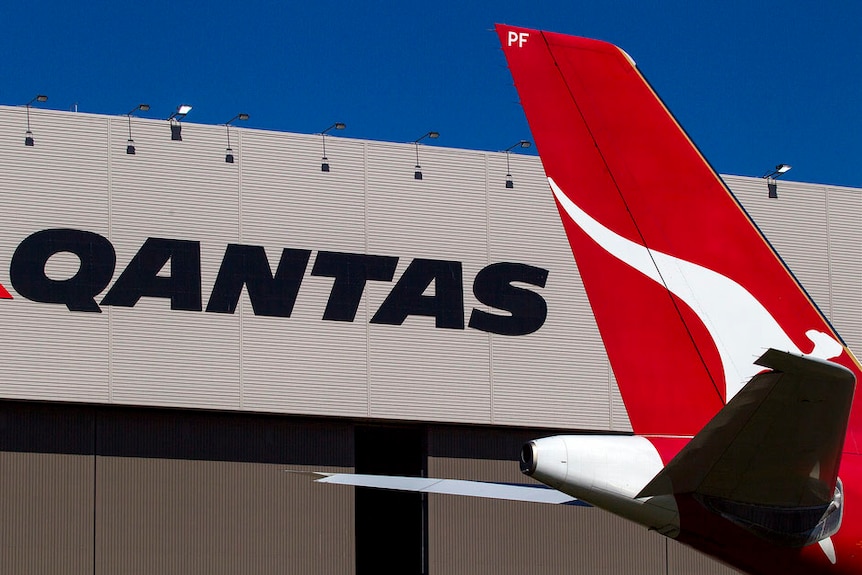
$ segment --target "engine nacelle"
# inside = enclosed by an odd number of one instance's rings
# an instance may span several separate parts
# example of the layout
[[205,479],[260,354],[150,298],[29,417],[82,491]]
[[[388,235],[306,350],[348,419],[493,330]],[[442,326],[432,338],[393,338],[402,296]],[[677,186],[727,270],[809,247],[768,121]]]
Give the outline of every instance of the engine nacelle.
[[647,438],[638,436],[573,435],[549,437],[531,441],[524,445],[521,454],[521,471],[545,484],[586,502],[672,536],[679,531],[679,523],[676,502],[672,496],[636,498],[637,494],[663,469],[663,463],[655,447]]

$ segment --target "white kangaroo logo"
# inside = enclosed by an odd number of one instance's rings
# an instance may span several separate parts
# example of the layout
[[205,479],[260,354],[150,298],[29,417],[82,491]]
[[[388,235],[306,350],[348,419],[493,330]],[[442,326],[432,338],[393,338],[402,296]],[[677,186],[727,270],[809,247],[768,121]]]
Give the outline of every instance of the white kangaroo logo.
[[[665,287],[692,309],[705,326],[716,345],[723,367],[726,390],[726,401],[730,400],[748,381],[763,369],[752,362],[768,348],[803,354],[763,305],[750,293],[734,281],[709,269],[645,247],[616,234],[591,217],[567,197],[550,176],[549,184],[557,200],[571,219],[605,251]],[[840,356],[844,347],[830,335],[816,330],[808,330],[805,334],[814,345],[813,350],[807,355],[825,360]]]

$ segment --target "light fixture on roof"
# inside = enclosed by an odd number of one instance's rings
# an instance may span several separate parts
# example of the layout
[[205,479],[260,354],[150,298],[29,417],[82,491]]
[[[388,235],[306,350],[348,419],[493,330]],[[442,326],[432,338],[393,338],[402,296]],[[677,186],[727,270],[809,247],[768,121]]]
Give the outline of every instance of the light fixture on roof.
[[514,185],[511,173],[510,166],[509,156],[511,152],[514,148],[528,148],[531,146],[531,142],[527,140],[521,140],[504,150],[506,154],[507,170],[505,185],[506,189],[513,189]]
[[177,119],[177,121],[181,121],[192,109],[192,105],[180,104],[174,113],[172,113],[169,119]]
[[244,121],[249,120],[249,114],[245,113],[239,113],[225,123],[227,138],[227,146],[225,154],[225,163],[234,163],[235,158],[230,142],[230,136],[229,127],[231,123],[237,120]]
[[139,110],[145,112],[149,110],[150,108],[149,104],[140,104],[126,114],[128,119],[128,127],[129,135],[127,143],[126,152],[129,155],[136,155],[136,150],[135,143],[132,136],[131,121],[132,114]]
[[782,163],[775,166],[773,170],[767,172],[761,177],[767,180],[768,190],[768,197],[773,199],[778,197],[776,180],[791,169],[791,165]]
[[430,131],[425,134],[419,138],[413,141],[415,146],[416,156],[416,162],[414,174],[414,180],[423,180],[423,175],[419,160],[419,148],[418,146],[419,142],[427,137],[428,138],[435,139],[439,137],[439,133],[435,131]]
[[321,172],[330,172],[330,165],[327,157],[325,145],[325,138],[327,133],[333,129],[338,130],[342,130],[346,128],[346,124],[342,122],[335,122],[327,128],[321,132],[322,140],[323,152],[321,164]]
[[35,102],[45,102],[49,98],[45,95],[39,94],[30,100],[26,105],[27,129],[25,133],[25,146],[33,147],[35,142],[31,131],[30,124],[30,109],[31,105]]
[[171,140],[176,141],[182,141],[181,130],[181,122],[192,109],[192,105],[182,104],[177,107],[177,109],[167,118],[171,125]]

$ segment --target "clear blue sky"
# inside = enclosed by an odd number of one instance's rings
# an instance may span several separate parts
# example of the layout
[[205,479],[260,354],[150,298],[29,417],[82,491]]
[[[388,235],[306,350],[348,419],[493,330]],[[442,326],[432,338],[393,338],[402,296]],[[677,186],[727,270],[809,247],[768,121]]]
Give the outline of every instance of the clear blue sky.
[[629,53],[713,165],[722,173],[757,176],[781,161],[795,166],[785,179],[862,187],[862,1],[706,1],[652,2],[643,0],[478,2],[445,0],[436,2],[246,1],[69,2],[29,0],[5,3],[0,18],[0,104],[21,105],[37,93],[49,94],[48,108],[110,114],[123,114],[142,101],[153,107],[146,117],[166,118],[180,102],[195,106],[186,121],[218,125],[241,111],[251,114],[247,127],[307,133],[317,133],[336,120],[348,123],[342,136],[408,142],[432,129],[442,134],[433,145],[498,151],[530,134],[492,27],[499,22],[598,38],[618,44]]

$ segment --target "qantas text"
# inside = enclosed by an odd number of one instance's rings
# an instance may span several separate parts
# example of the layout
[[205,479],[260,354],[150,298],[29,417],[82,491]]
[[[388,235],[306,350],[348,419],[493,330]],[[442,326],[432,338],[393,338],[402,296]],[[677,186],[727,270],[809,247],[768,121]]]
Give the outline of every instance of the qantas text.
[[[21,296],[36,302],[60,304],[75,312],[101,312],[101,306],[134,307],[141,297],[169,298],[171,310],[203,311],[200,242],[180,239],[148,238],[98,304],[95,298],[107,288],[116,268],[116,252],[110,241],[99,233],[65,228],[38,231],[24,239],[14,252],[10,266],[11,285]],[[211,313],[234,313],[244,286],[255,315],[290,317],[312,254],[311,250],[283,248],[274,275],[263,246],[228,244],[204,311]],[[549,270],[521,263],[501,262],[488,265],[478,272],[472,284],[475,299],[497,311],[471,310],[467,327],[486,332],[511,336],[531,334],[541,328],[547,316],[547,305],[540,293],[514,283],[544,288]],[[458,261],[414,258],[406,268],[370,320],[372,324],[401,325],[410,315],[435,317],[436,328],[465,329],[462,263]],[[393,282],[399,257],[325,251],[318,251],[309,275],[334,279],[322,320],[349,322],[354,321],[367,281]],[[77,273],[66,279],[51,279],[45,272],[47,261],[58,253],[71,253],[81,261]],[[170,261],[170,276],[160,273]],[[433,295],[425,294],[433,282]]]

